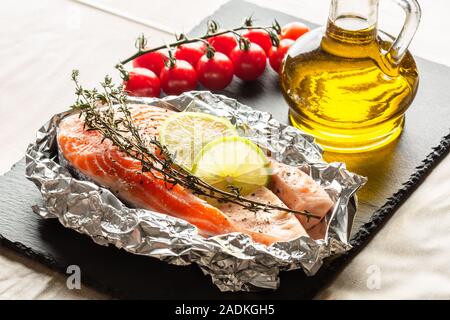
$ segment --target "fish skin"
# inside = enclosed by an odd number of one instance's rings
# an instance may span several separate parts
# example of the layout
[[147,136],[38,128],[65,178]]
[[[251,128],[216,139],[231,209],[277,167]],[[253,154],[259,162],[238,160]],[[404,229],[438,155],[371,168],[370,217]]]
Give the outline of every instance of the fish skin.
[[309,229],[307,230],[308,234],[312,239],[317,240],[322,240],[326,238],[327,226],[325,219],[322,219],[320,222]]
[[308,230],[318,224],[334,205],[333,201],[322,187],[307,174],[298,168],[274,161],[270,161],[273,172],[270,188],[282,201],[288,207],[293,210],[300,211],[306,210],[312,214],[319,216],[321,219],[308,218],[302,215],[297,215],[297,217],[307,231]]

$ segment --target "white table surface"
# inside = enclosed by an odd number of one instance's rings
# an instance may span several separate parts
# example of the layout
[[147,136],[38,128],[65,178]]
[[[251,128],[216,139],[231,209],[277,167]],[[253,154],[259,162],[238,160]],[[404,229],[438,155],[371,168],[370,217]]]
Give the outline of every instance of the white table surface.
[[[139,22],[134,22],[70,0],[17,1],[3,0],[0,12],[0,107],[0,175],[23,156],[26,146],[33,138],[36,131],[52,114],[65,110],[74,101],[73,88],[68,76],[73,68],[81,69],[81,81],[92,86],[107,73],[111,72],[115,62],[131,53],[134,38],[144,31],[156,45],[170,40],[172,32],[187,31],[226,1],[140,0],[133,1],[107,0],[96,0],[97,5],[109,7]],[[414,193],[359,255],[316,298],[323,299],[450,298],[450,159],[448,156]],[[109,297],[84,286],[79,290],[68,290],[64,276],[0,246],[0,299],[100,299]],[[420,1],[423,11],[422,23],[410,49],[415,55],[450,66],[450,38],[446,33],[450,28],[450,21],[447,17],[450,7],[449,0]],[[304,0],[251,0],[257,4],[279,10],[319,24],[326,22],[329,0],[308,1]],[[380,26],[394,35],[401,25],[403,17],[402,11],[387,0],[381,1]]]

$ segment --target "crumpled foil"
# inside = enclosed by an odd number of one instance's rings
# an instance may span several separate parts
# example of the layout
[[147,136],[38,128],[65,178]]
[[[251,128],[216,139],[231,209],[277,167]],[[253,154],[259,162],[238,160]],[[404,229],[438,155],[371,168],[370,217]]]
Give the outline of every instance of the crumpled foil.
[[271,153],[272,158],[287,164],[299,166],[323,186],[335,203],[334,209],[326,217],[326,237],[322,240],[315,240],[305,236],[286,242],[276,243],[269,247],[255,242],[246,234],[234,233],[205,238],[199,235],[196,227],[186,221],[153,211],[128,207],[107,189],[87,180],[76,178],[66,166],[59,162],[56,138],[58,123],[70,111],[55,115],[38,131],[36,141],[30,144],[26,153],[26,175],[41,191],[44,202],[43,207],[33,206],[34,211],[44,218],[57,218],[62,225],[89,236],[97,243],[103,245],[112,244],[131,253],[157,258],[176,265],[198,264],[204,273],[210,275],[214,284],[222,291],[251,291],[263,289],[276,289],[279,285],[279,271],[302,268],[307,275],[313,276],[321,266],[324,258],[342,253],[350,249],[349,240],[353,219],[356,213],[356,191],[365,183],[366,179],[348,171],[342,163],[325,163],[322,159],[322,151],[312,137],[290,126],[285,125],[272,118],[270,114],[253,109],[227,97],[203,91],[186,93],[176,97],[171,96],[160,99],[152,98],[133,98],[129,103],[148,104],[178,110],[198,111],[226,117],[237,127],[240,134],[249,138]]

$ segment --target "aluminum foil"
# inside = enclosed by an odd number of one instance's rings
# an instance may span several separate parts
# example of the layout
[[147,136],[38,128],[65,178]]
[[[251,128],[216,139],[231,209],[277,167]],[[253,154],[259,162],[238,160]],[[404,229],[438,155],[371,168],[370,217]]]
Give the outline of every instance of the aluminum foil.
[[197,264],[205,274],[210,275],[214,284],[222,291],[250,291],[262,289],[276,289],[279,285],[279,271],[302,268],[307,275],[313,276],[321,266],[324,258],[342,253],[350,249],[349,240],[353,219],[356,213],[356,191],[365,183],[366,179],[348,171],[342,163],[325,163],[322,159],[322,151],[312,137],[290,126],[285,125],[272,118],[270,114],[253,109],[227,97],[203,91],[186,93],[178,97],[171,96],[160,99],[135,98],[129,103],[148,104],[178,110],[198,111],[228,117],[237,127],[241,135],[248,137],[270,152],[272,157],[287,164],[299,166],[323,186],[335,203],[334,209],[325,218],[326,237],[322,240],[315,240],[305,236],[286,242],[276,243],[269,247],[255,242],[246,234],[234,233],[206,238],[199,235],[195,226],[183,220],[152,211],[128,207],[107,189],[72,174],[68,167],[59,161],[56,138],[58,123],[68,112],[55,115],[38,131],[36,141],[30,144],[26,153],[26,175],[42,192],[44,206],[33,206],[34,211],[44,218],[57,218],[62,225],[89,236],[97,243],[103,245],[112,244],[131,253],[157,258],[176,265]]

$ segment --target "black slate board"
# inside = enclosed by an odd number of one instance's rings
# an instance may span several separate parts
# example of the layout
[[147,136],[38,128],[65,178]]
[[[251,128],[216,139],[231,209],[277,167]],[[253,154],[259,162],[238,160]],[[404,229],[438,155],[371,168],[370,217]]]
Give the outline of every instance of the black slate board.
[[[0,178],[0,243],[62,272],[66,271],[67,266],[73,264],[80,266],[82,273],[82,281],[119,298],[182,299],[225,298],[246,299],[257,298],[292,299],[311,298],[350,258],[355,255],[415,189],[436,164],[447,154],[450,148],[450,113],[447,108],[450,103],[450,88],[449,68],[421,59],[417,59],[421,77],[419,93],[407,114],[407,125],[404,133],[398,142],[377,153],[351,156],[325,155],[328,160],[344,160],[352,170],[369,177],[369,184],[360,191],[360,210],[355,221],[353,243],[354,247],[348,254],[327,262],[315,277],[306,277],[302,271],[285,272],[281,274],[281,287],[276,291],[267,291],[255,293],[221,293],[196,266],[178,267],[157,260],[130,254],[112,247],[104,247],[94,244],[89,238],[63,227],[56,220],[43,220],[32,212],[30,205],[42,203],[40,194],[35,186],[24,178],[24,159],[15,165],[12,170]],[[278,90],[276,75],[269,69],[260,81],[246,84],[236,80],[224,93],[260,110],[272,112],[277,119],[287,122],[287,106]],[[243,17],[252,14],[262,23],[269,23],[275,17],[281,24],[298,19],[241,1],[231,1],[219,9],[213,16],[224,27],[239,24]],[[203,23],[191,33],[201,33],[204,27]]]

